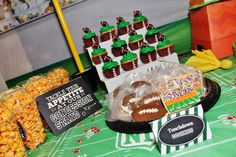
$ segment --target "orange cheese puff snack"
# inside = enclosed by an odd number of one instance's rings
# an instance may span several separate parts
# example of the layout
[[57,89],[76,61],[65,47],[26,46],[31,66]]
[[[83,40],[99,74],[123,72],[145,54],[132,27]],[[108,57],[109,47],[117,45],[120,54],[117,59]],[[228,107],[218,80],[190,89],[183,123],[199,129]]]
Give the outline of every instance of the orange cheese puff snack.
[[21,136],[18,129],[17,122],[13,114],[5,107],[0,103],[0,125],[1,123],[0,132],[0,157],[25,157],[27,156],[23,142],[21,138]]
[[48,71],[47,78],[52,85],[53,85],[53,88],[57,88],[58,87],[69,82],[69,74],[65,69],[61,68],[57,68],[53,70],[49,72]]
[[27,91],[28,92],[34,96],[35,97],[36,97],[45,93],[51,90],[52,89],[52,85],[47,79],[47,77],[43,76],[35,76],[33,77],[28,80],[24,86],[24,87]]
[[19,122],[23,129],[22,129],[25,135],[23,139],[25,146],[31,149],[35,148],[40,144],[44,142],[46,136],[40,116],[34,97],[23,89],[24,88],[19,88],[5,94],[2,98],[2,105],[6,106],[7,108],[13,112],[16,116],[17,121]]

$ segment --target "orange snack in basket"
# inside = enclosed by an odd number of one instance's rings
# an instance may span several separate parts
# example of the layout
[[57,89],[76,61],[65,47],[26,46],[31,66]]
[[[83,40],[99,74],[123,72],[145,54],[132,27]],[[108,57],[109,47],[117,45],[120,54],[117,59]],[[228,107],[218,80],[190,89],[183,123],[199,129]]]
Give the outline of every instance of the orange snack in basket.
[[54,69],[53,71],[48,72],[47,77],[48,81],[52,84],[53,88],[57,88],[58,87],[69,82],[69,74],[65,69],[61,68],[56,68],[58,69]]
[[37,147],[40,144],[44,142],[46,136],[40,116],[34,97],[23,89],[24,88],[18,88],[20,89],[11,90],[7,91],[5,95],[3,97],[1,102],[3,106],[5,106],[14,113],[18,122],[19,122],[23,129],[25,134],[25,139],[23,139],[23,142],[27,148],[33,149]]
[[27,156],[24,145],[21,138],[19,131],[18,132],[17,122],[14,115],[5,107],[0,103],[0,125],[1,123],[0,132],[0,157],[14,156],[19,157],[25,157]]
[[31,78],[27,81],[27,82],[24,87],[26,90],[28,92],[34,96],[35,97],[36,97],[45,93],[51,90],[52,89],[52,85],[47,79],[47,77],[43,76],[35,76]]

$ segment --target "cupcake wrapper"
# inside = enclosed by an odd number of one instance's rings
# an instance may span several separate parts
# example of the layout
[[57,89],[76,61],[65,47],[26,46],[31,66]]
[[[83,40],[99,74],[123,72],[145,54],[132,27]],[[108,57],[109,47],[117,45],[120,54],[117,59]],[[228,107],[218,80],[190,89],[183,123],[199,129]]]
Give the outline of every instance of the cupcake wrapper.
[[120,36],[128,33],[131,29],[131,25],[128,25],[128,26],[120,28],[117,29],[117,33],[119,37]]
[[115,35],[115,30],[112,30],[112,31],[101,34],[101,39],[102,41],[106,41],[112,39],[113,39],[113,38]]
[[132,70],[138,67],[138,59],[135,59],[135,60],[125,63],[123,63],[121,64],[123,69],[125,70],[123,71],[127,71]]
[[108,70],[104,70],[103,73],[106,78],[112,78],[117,76],[120,75],[120,66],[119,65],[116,67]]
[[133,24],[134,29],[137,30],[147,26],[148,25],[148,21],[146,18],[145,20],[137,22]]
[[154,51],[148,54],[140,54],[140,58],[143,63],[146,64],[152,61],[155,61],[157,58],[156,52]]
[[122,56],[123,55],[123,51],[126,50],[128,50],[127,45],[127,44],[123,46],[118,48],[112,48],[112,52],[115,57]]
[[145,37],[146,41],[150,44],[156,43],[157,42],[160,35],[160,33],[155,34],[150,36],[147,36]]
[[163,57],[168,56],[168,55],[173,53],[174,51],[174,47],[175,46],[171,45],[166,46],[168,47],[162,48],[157,49],[157,51],[159,55],[159,56]]
[[142,41],[143,43],[143,39],[141,40],[133,43],[129,43],[129,48],[133,51],[139,49],[141,46]]
[[104,53],[104,54],[98,56],[92,57],[92,59],[95,64],[99,64],[103,62],[103,58],[108,55],[106,54],[108,53]]
[[96,35],[95,37],[89,38],[91,39],[83,40],[85,47],[90,47],[94,45],[95,43],[98,44],[99,43],[98,38]]

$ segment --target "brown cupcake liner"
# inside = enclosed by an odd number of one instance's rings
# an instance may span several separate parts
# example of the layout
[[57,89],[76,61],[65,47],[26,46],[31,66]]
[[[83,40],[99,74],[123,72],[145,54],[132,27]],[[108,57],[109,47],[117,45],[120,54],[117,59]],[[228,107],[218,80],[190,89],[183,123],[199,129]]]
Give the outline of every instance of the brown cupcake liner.
[[117,33],[119,37],[120,36],[126,34],[130,31],[132,26],[130,25],[128,25],[128,26],[120,28],[117,29]]
[[143,39],[140,40],[135,42],[129,43],[128,42],[129,48],[133,51],[139,49],[141,46],[142,41],[143,43]]
[[124,46],[116,48],[112,48],[112,52],[115,57],[121,56],[125,53],[123,53],[124,49],[126,51],[128,51],[128,48],[126,43]]
[[92,59],[95,64],[101,64],[103,62],[103,58],[107,56],[108,55],[107,52],[105,53],[101,54],[103,55],[92,56]]
[[174,51],[174,45],[172,44],[168,45],[167,46],[163,48],[158,48],[157,51],[158,55],[159,53],[159,56],[163,57],[168,56],[168,55],[173,53]]
[[148,20],[146,19],[141,21],[135,22],[134,21],[133,26],[135,30],[137,30],[147,26],[148,24]]
[[121,65],[124,71],[127,71],[132,70],[138,67],[138,59],[136,58],[135,60],[123,63],[121,63]]
[[101,40],[103,41],[107,41],[111,39],[113,39],[113,38],[115,35],[115,29],[113,30],[105,33],[101,33]]
[[98,38],[96,35],[95,37],[89,38],[91,39],[83,40],[85,47],[90,47],[94,45],[94,44],[98,44],[99,43]]
[[159,36],[162,34],[158,33],[157,34],[145,36],[146,41],[150,44],[156,43],[157,42],[159,37]]
[[140,54],[140,58],[143,63],[146,64],[152,61],[155,61],[157,58],[156,52],[154,51],[148,54]]
[[112,78],[117,76],[120,75],[120,66],[119,65],[116,67],[108,70],[104,70],[103,73],[106,78]]

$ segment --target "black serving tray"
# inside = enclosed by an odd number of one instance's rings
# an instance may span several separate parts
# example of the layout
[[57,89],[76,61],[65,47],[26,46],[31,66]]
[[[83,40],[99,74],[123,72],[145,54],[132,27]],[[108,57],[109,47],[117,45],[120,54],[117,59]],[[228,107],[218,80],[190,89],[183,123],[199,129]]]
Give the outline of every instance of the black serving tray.
[[[147,133],[152,131],[151,127],[149,123],[150,122],[130,122],[119,120],[114,121],[110,121],[106,120],[106,125],[111,129],[118,132],[123,133],[133,134],[134,133]],[[206,87],[207,89],[207,93],[205,97],[201,99],[201,101],[196,105],[200,104],[202,105],[204,112],[206,112],[212,108],[215,105],[219,98],[221,93],[221,89],[218,83],[207,78],[205,78]]]

